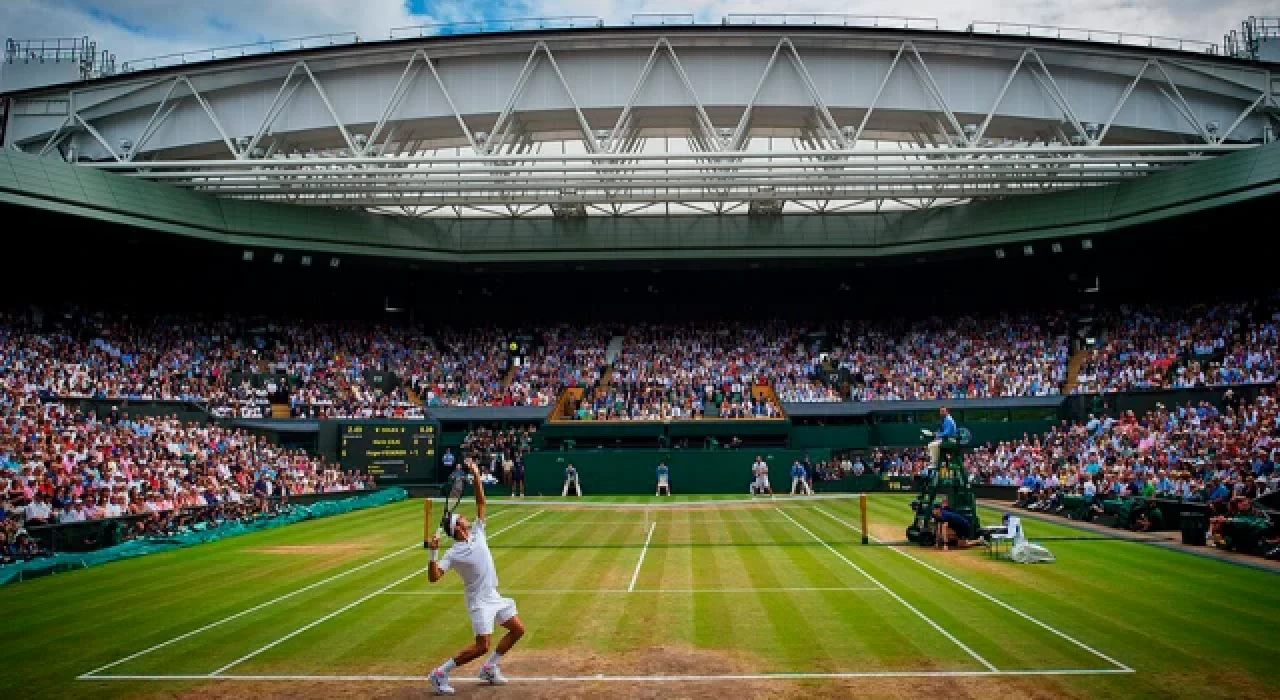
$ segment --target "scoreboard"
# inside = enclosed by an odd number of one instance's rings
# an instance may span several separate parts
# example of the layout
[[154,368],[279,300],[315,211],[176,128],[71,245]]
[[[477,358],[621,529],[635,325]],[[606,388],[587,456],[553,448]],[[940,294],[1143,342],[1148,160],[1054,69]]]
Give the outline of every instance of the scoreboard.
[[434,473],[437,461],[436,446],[439,424],[415,422],[376,423],[340,423],[339,457],[343,468],[366,470],[380,481],[389,480],[429,480]]

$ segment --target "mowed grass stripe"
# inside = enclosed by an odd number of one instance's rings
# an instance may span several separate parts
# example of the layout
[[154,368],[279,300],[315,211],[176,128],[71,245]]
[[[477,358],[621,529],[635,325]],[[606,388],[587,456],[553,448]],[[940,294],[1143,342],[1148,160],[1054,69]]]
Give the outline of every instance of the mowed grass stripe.
[[[527,587],[553,587],[582,592],[557,596],[547,596],[525,603],[522,614],[529,632],[521,645],[533,649],[565,649],[569,661],[585,652],[605,650],[608,633],[621,609],[616,596],[605,596],[591,591],[603,588],[617,589],[624,588],[640,549],[602,547],[592,550],[574,550],[559,557],[550,571],[543,575],[537,585],[530,583]],[[636,524],[620,524],[601,528],[593,524],[564,525],[561,534],[572,541],[591,536],[599,537],[606,541],[625,541],[639,536],[639,518]]]
[[[938,635],[962,650],[988,671],[997,671],[996,667],[967,644],[956,637],[954,633],[942,626],[938,622],[922,611],[874,574],[870,573],[839,550],[825,543],[821,536],[792,516],[788,515],[793,521],[796,527],[802,529],[814,539],[824,543],[824,547],[851,566],[860,570],[888,595],[926,624]],[[801,512],[801,516],[809,515]]]
[[[741,619],[747,635],[767,635],[767,644],[760,645],[762,654],[772,665],[769,670],[811,669],[825,671],[844,666],[857,655],[842,644],[847,636],[832,628],[832,616],[811,606],[816,597],[811,594],[759,593],[749,598],[754,607],[763,611],[764,620]],[[740,549],[735,552],[746,574],[745,586],[756,588],[779,588],[791,585],[815,585],[821,581],[811,578],[814,568],[820,568],[810,550],[796,547],[784,547],[773,553],[758,549]],[[736,539],[745,540],[773,536],[764,525],[747,526],[739,522],[728,524]],[[733,607],[735,620],[742,613],[740,600],[724,601]]]
[[[1223,643],[1222,627],[1243,625],[1274,630],[1280,619],[1274,575],[1183,553],[1143,545],[1118,542],[1048,542],[1059,559],[1053,565],[1024,567],[1007,562],[988,562],[980,552],[942,553],[914,549],[912,553],[1002,599],[1037,600],[1034,610],[1039,619],[1112,655],[1140,672],[1129,681],[1128,695],[1186,697],[1237,696],[1267,693],[1256,679],[1277,677],[1275,664],[1266,662],[1280,651],[1273,634],[1261,632],[1249,644]],[[1190,583],[1208,576],[1229,588],[1253,585],[1246,599],[1257,602],[1251,615],[1223,616],[1205,612],[1200,603],[1207,598],[1222,599],[1215,586]],[[1173,622],[1162,612],[1146,613],[1141,609],[1152,601],[1193,613],[1186,621]],[[1045,523],[1026,521],[1031,539],[1040,533],[1080,532]],[[1149,582],[1180,582],[1170,597],[1161,597],[1148,589]],[[1208,667],[1220,668],[1227,675],[1212,685],[1204,685],[1199,670]],[[1174,563],[1171,573],[1151,576],[1144,565],[1156,562]],[[1095,694],[1116,694],[1100,688],[1098,681],[1080,682]]]
[[[51,646],[57,653],[41,653],[38,665],[17,659],[31,659],[33,652],[6,645],[17,655],[8,666],[24,668],[20,674],[0,674],[0,696],[14,692],[31,698],[32,688],[58,688],[70,679],[261,603],[321,580],[396,548],[377,549],[378,531],[395,527],[411,504],[400,503],[245,535],[198,546],[121,561],[63,575],[44,577],[0,588],[0,604],[12,612],[10,622],[22,629],[41,630],[32,643]],[[283,533],[305,539],[321,533],[346,529],[374,547],[354,558],[337,557],[321,558],[296,555],[248,557],[243,550],[276,543]],[[395,544],[410,544],[412,539]]]
[[[132,669],[138,672],[176,672],[180,669],[208,672],[211,668],[237,659],[247,651],[266,644],[338,608],[367,591],[375,589],[398,577],[402,577],[425,565],[425,552],[415,558],[420,544],[395,550],[396,554],[378,563],[353,564],[335,573],[336,580],[326,583],[319,581],[300,586],[292,584],[286,592],[248,608],[242,608],[231,615],[237,615],[246,610],[253,611],[234,619],[218,618],[216,626],[114,668],[110,672],[121,672]],[[398,529],[414,530],[420,540],[422,529],[404,525],[420,522],[420,501],[417,508],[398,508]],[[333,544],[340,532],[321,533],[320,541],[305,543],[311,545]],[[282,559],[297,558],[297,554],[281,554]]]
[[[396,577],[385,576],[377,585],[351,590],[352,596],[322,615],[312,613],[310,618],[265,644],[245,648],[242,654],[218,669],[236,674],[249,674],[276,671],[296,667],[297,658],[309,657],[307,663],[320,663],[322,669],[362,663],[370,657],[349,657],[341,655],[354,643],[382,636],[376,647],[385,651],[400,639],[398,626],[386,617],[377,615],[375,611],[405,597],[377,595],[380,590],[393,590],[408,580],[426,580],[427,553],[423,553],[415,558],[407,571]],[[521,524],[540,515],[541,511],[533,511],[500,526],[496,524],[490,526],[488,535],[496,540],[518,530]],[[469,632],[470,628],[460,590],[456,603]],[[389,660],[392,667],[403,668],[408,659],[390,659],[384,654],[379,657]],[[363,629],[374,634],[352,634],[352,629]],[[422,596],[438,603],[449,599]],[[312,654],[312,648],[329,651]],[[450,618],[442,615],[441,622]]]
[[[1024,567],[1007,562],[988,562],[980,552],[936,553],[922,548],[911,553],[1005,600],[1034,601],[1036,617],[1107,653],[1117,646],[1123,653],[1111,654],[1139,671],[1152,694],[1186,695],[1191,671],[1209,664],[1232,669],[1231,676],[1248,685],[1250,678],[1276,677],[1276,666],[1270,662],[1280,650],[1273,633],[1280,621],[1280,595],[1274,574],[1158,547],[1126,542],[1046,542],[1059,559],[1053,565]],[[1080,534],[1077,529],[1027,519],[1028,535]],[[1246,614],[1220,612],[1243,604]],[[1146,681],[1160,669],[1164,669],[1158,680]]]
[[[139,601],[139,608],[148,612],[151,629],[157,629],[140,644],[116,657],[111,663],[211,625],[207,630],[109,669],[113,671],[128,669],[169,668],[198,663],[199,658],[183,647],[199,649],[203,654],[218,650],[218,639],[230,640],[234,648],[242,631],[260,629],[277,616],[272,608],[280,607],[282,614],[310,605],[323,605],[346,584],[362,585],[366,581],[382,580],[387,570],[395,570],[397,560],[411,551],[411,545],[360,557],[340,556],[318,552],[311,553],[255,554],[252,549],[277,545],[271,535],[291,529],[286,528],[244,536],[170,554],[191,553],[188,574],[178,578],[187,585],[184,591],[157,596],[150,603]],[[365,521],[350,518],[357,513],[334,517],[345,520],[347,527],[361,537],[370,528],[388,528],[387,516],[402,521],[403,504],[395,504],[393,512],[373,511],[378,516]],[[316,539],[310,545],[333,545],[343,529],[334,528],[326,519],[290,526],[299,530],[309,530]],[[191,611],[209,611],[192,621]],[[119,621],[119,611],[106,616],[108,620]],[[288,540],[292,545],[300,541],[296,532]],[[197,550],[211,548],[212,559]]]
[[[190,548],[178,549],[112,563],[75,572],[75,577],[55,576],[36,579],[0,589],[0,600],[20,594],[25,601],[39,601],[31,621],[56,631],[64,622],[81,621],[84,612],[108,611],[123,601],[130,603],[151,601],[190,589],[191,581],[205,573],[203,567],[215,568],[227,578],[256,574],[265,564],[273,564],[273,557],[243,557],[245,552],[267,545],[328,541],[335,532],[350,531],[355,543],[369,546],[368,555],[392,551],[413,541],[371,536],[400,523],[400,503],[381,508],[336,516],[278,529],[244,535]],[[95,595],[85,598],[84,590],[92,590]]]
[[[396,555],[366,568],[350,567],[336,573],[340,578],[311,588],[295,586],[281,596],[259,603],[256,610],[124,664],[109,672],[124,672],[131,669],[145,669],[151,673],[176,672],[180,669],[207,672],[239,658],[249,651],[267,644],[343,606],[369,592],[421,569],[426,564],[426,552],[414,544],[396,551]],[[421,519],[420,509],[413,508],[402,511],[401,521],[408,519],[417,524]],[[415,531],[421,538],[421,528],[410,528]]]
[[[1219,634],[1244,640],[1267,634],[1267,623],[1257,615],[1259,590],[1274,590],[1275,575],[1228,564],[1144,544],[1118,540],[1104,541],[1050,541],[1045,543],[1059,559],[1054,565],[1026,567],[1004,562],[990,562],[979,552],[935,553],[926,548],[903,547],[939,566],[939,561],[958,564],[961,568],[950,573],[979,574],[990,566],[1000,573],[993,581],[1003,600],[1019,608],[1042,605],[1046,592],[1069,590],[1078,600],[1114,600],[1118,596],[1125,601],[1126,618],[1141,628],[1147,614],[1173,618],[1180,623],[1193,624],[1209,616],[1230,616],[1235,622]],[[1029,537],[1079,534],[1074,528],[1031,520],[1024,521]],[[1184,594],[1187,587],[1214,592],[1200,597],[1194,606],[1168,606],[1169,599]],[[889,497],[881,497],[871,510],[873,522],[897,510]],[[1135,578],[1143,580],[1141,589],[1116,585]],[[984,508],[984,522],[997,522],[999,514]],[[1069,626],[1082,618],[1073,614],[1061,623]],[[1089,606],[1081,606],[1080,615],[1087,618],[1093,615]]]
[[[694,638],[693,596],[664,594],[633,594],[620,595],[621,614],[613,620],[609,638],[609,648],[616,653],[624,653],[630,650],[690,645]],[[649,551],[637,578],[636,589],[655,590],[671,586],[674,579],[687,582],[691,572],[688,559],[688,550],[670,546],[672,538],[678,535],[683,537],[689,526],[689,515],[672,513],[668,517],[654,520],[655,528]]]
[[[799,614],[807,619],[811,631],[808,641],[819,640],[820,655],[816,660],[816,670],[830,672],[857,670],[912,670],[972,667],[972,659],[954,644],[937,645],[933,630],[915,615],[878,589],[873,581],[825,548],[787,546],[782,548],[776,564],[804,574],[803,585],[814,587],[844,584],[874,590],[856,594],[833,592],[796,592],[787,596],[799,604]],[[813,539],[789,521],[788,529]],[[940,653],[943,662],[940,667],[935,663]],[[799,509],[784,508],[788,512]]]
[[[928,570],[885,546],[863,546],[859,544],[844,546],[847,551],[858,553],[872,573],[914,603],[923,611],[1002,670],[1020,670],[1050,668],[1105,668],[1111,665],[1092,653],[983,597]],[[815,526],[827,531],[843,529],[852,533],[849,520],[821,506],[816,506],[808,517],[817,518]]]

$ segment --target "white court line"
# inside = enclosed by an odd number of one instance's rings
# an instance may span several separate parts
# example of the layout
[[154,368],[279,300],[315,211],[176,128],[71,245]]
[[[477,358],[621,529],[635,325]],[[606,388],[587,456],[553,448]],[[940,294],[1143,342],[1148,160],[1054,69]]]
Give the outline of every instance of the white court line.
[[718,499],[650,502],[625,502],[562,500],[526,500],[505,498],[499,499],[495,498],[487,499],[490,504],[534,506],[545,508],[566,507],[584,509],[649,509],[680,508],[713,510],[716,505],[729,505],[752,504],[764,507],[779,502],[833,501],[854,499],[862,495],[855,493],[819,494],[805,496],[778,495],[776,498]]
[[[772,587],[770,588],[700,588],[612,589],[542,589],[504,590],[503,594],[516,595],[560,595],[619,594],[624,593],[669,594],[719,593],[734,594],[799,592],[825,592],[870,591],[881,592],[881,589],[874,587]],[[457,595],[461,591],[455,590],[415,590],[413,591],[386,591],[380,595],[426,596]]]
[[[944,577],[954,583],[1000,606],[1024,619],[1089,652],[1124,671],[1133,672],[1130,667],[1087,645],[1061,631],[998,599],[912,555],[894,546],[888,546],[889,549]],[[819,507],[813,509],[840,523],[860,533],[860,529]],[[880,540],[866,532],[869,539],[878,543]]]
[[650,525],[650,526],[643,549],[638,560],[627,591],[633,591],[645,556],[656,526],[656,521]]
[[[551,520],[545,520],[530,524],[530,526],[537,526],[560,527],[586,525],[625,525],[642,526],[647,523],[644,519],[624,520],[582,520],[574,518],[570,520],[561,519]],[[745,525],[758,524],[768,524],[789,523],[784,518],[762,518],[760,519],[718,519],[690,520],[688,524],[697,525],[726,525],[741,524]],[[557,515],[563,516],[568,514],[560,510]]]
[[[422,574],[429,568],[424,567],[415,571],[322,617],[288,634],[265,645],[254,651],[211,672],[210,676],[217,676],[229,669],[242,663],[350,609],[407,581]],[[544,512],[536,511],[530,515],[490,535],[489,538],[495,537]]]
[[[796,672],[708,675],[608,675],[552,676],[506,676],[513,683],[590,683],[594,682],[667,683],[697,682],[757,681],[831,680],[869,678],[928,678],[1111,675],[1133,673],[1131,669],[1108,668],[1104,669],[1040,669],[993,671],[968,670],[962,671],[878,671],[856,672]],[[238,681],[261,682],[270,681],[299,682],[403,682],[422,683],[428,680],[427,676],[403,675],[224,675],[218,676],[189,674],[185,675],[116,675],[76,678],[83,681]],[[460,675],[449,680],[455,683],[481,683],[481,679]]]
[[827,549],[856,570],[889,595],[971,656],[991,672],[999,672],[996,667],[920,611],[827,543],[811,531],[780,509],[777,509],[797,527],[808,534]]

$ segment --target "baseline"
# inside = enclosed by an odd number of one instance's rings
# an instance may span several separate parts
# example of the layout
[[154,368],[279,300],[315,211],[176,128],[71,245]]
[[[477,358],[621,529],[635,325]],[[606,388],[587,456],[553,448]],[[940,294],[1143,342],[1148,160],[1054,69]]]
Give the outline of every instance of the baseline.
[[[504,590],[504,594],[521,595],[622,594],[626,593],[645,594],[691,594],[714,593],[737,594],[764,593],[817,592],[882,592],[880,588],[872,587],[769,587],[765,588],[653,588],[649,589],[619,588],[597,589],[538,589]],[[380,595],[418,596],[427,596],[458,595],[462,592],[458,590],[414,590],[410,591],[386,591]]]
[[[670,683],[697,682],[828,680],[870,678],[930,678],[1111,675],[1134,673],[1132,669],[1067,669],[1054,669],[937,671],[804,672],[754,673],[712,675],[606,675],[602,674],[574,676],[507,676],[509,681],[517,683],[593,682]],[[380,682],[407,682],[420,683],[428,681],[428,676],[404,675],[213,675],[188,674],[184,675],[114,675],[76,678],[83,681],[147,681],[170,682],[178,681],[321,682],[342,682],[357,683]],[[456,683],[483,683],[477,678],[460,676],[449,680]]]

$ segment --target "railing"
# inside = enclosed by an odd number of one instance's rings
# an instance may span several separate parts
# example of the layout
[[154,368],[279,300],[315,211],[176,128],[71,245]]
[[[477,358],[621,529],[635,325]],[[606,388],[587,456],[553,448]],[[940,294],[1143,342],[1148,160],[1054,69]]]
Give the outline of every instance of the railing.
[[239,44],[132,60],[121,64],[121,72],[148,70],[192,63],[248,56],[268,54],[281,51],[287,51],[359,43],[362,39],[354,32],[342,32],[289,38],[277,40]]
[[434,23],[397,27],[392,29],[389,36],[391,40],[426,37],[490,33],[497,32],[587,28],[600,27],[604,26],[604,20],[595,16],[560,16],[552,17],[522,18],[441,23]]
[[90,41],[88,37],[74,37],[70,38],[5,39],[5,62],[9,64],[28,63],[80,63],[82,78],[86,79],[113,74],[115,70],[115,56],[105,51],[98,53],[95,42]]
[[967,29],[972,33],[1008,35],[1096,42],[1214,54],[1219,51],[1219,47],[1211,42],[1160,36],[1102,30],[1045,25],[988,21],[973,21]]
[[659,26],[682,25],[692,25],[696,24],[695,15],[691,14],[671,13],[634,13],[631,17],[631,25],[636,26]]
[[1252,16],[1242,23],[1240,29],[1231,31],[1224,36],[1224,52],[1227,56],[1252,60],[1259,60],[1261,45],[1264,40],[1273,41],[1280,39],[1280,17],[1260,17]]
[[1280,37],[1280,17],[1250,17],[1246,23],[1251,26],[1253,36],[1258,38],[1265,37]]
[[7,39],[5,45],[5,62],[11,64],[21,62],[76,62],[92,56],[94,52],[93,46],[87,37],[74,37],[72,38],[46,38],[17,40]]
[[860,15],[829,13],[800,14],[792,13],[732,13],[724,16],[723,25],[733,25],[806,26],[832,26],[939,30],[939,21],[935,18],[884,15]]
[[[386,39],[363,39],[353,32],[326,34],[233,45],[132,60],[121,64],[120,72],[132,72],[235,57],[269,54],[274,52],[376,41],[518,31],[600,28],[610,26],[600,16],[555,16],[424,24],[392,28]],[[1232,50],[1204,41],[1125,32],[1045,25],[974,20],[965,28],[972,34],[988,34],[1085,41],[1202,53],[1236,55]],[[922,30],[941,30],[938,18],[885,15],[864,15],[833,13],[732,13],[722,16],[719,25],[727,26],[814,26]],[[93,45],[84,39],[9,40],[6,44],[6,60],[11,62],[43,55],[45,60],[71,60],[84,56]],[[702,24],[694,13],[634,13],[626,26],[696,26]],[[1280,36],[1280,18],[1250,18],[1249,24],[1255,35]],[[114,73],[114,58],[104,55],[90,59],[102,63],[100,75]]]

